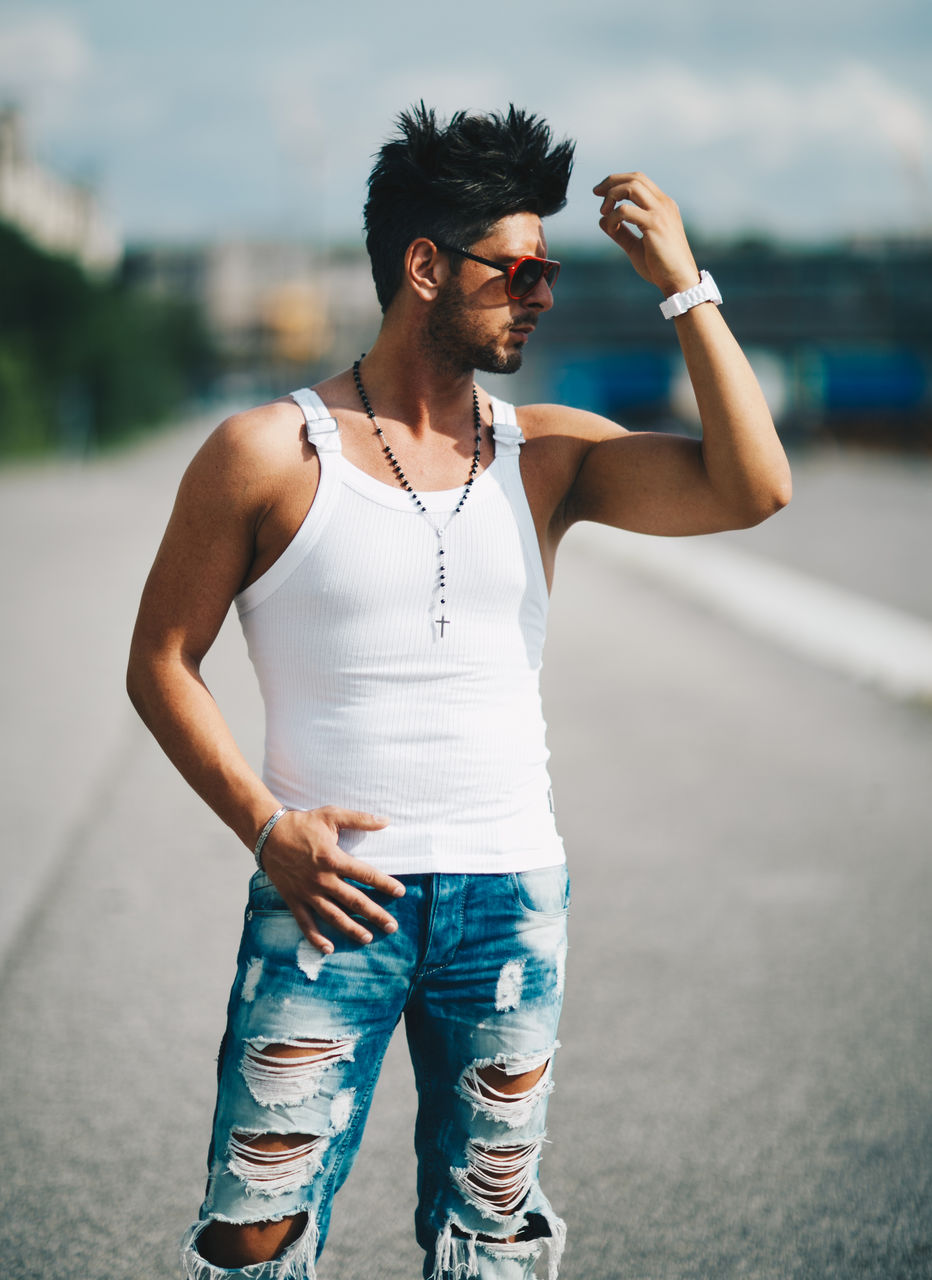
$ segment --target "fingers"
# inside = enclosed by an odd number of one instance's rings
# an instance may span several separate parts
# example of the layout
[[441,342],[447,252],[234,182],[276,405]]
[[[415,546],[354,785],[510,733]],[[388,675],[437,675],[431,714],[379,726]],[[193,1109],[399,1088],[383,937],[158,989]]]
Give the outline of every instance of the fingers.
[[658,194],[662,194],[659,187],[646,175],[638,170],[629,172],[609,175],[593,188],[594,194],[605,195],[613,187],[624,183],[638,182],[651,189]]
[[[341,876],[358,881],[379,891],[398,897],[403,896],[405,891],[404,884],[364,862],[344,853],[335,843],[331,851],[331,868]],[[337,833],[342,829],[379,830],[389,825],[389,819],[363,812],[348,810],[333,806],[328,806],[316,812],[326,821],[334,827]]]
[[394,933],[398,927],[395,919],[363,892],[336,874],[332,873],[320,877],[314,890],[305,893],[301,901],[292,907],[292,911],[305,936],[311,944],[328,954],[334,950],[330,937],[320,931],[322,927],[341,933],[352,941],[365,945],[373,941],[373,928],[378,928],[387,934]]
[[[385,934],[396,932],[397,924],[387,913],[380,913],[378,917],[367,909],[366,903],[371,908],[374,904],[360,894],[360,901],[356,902],[337,895],[337,890],[313,896],[313,915],[316,921],[342,934],[351,940],[363,945],[373,942],[372,926],[378,925]],[[352,913],[358,914],[364,919],[356,919]]]
[[363,945],[373,942],[373,928],[380,928],[386,935],[397,931],[397,923],[393,917],[365,894],[333,873],[316,876],[313,886],[303,886],[297,895],[281,891],[306,940],[327,955],[334,951],[332,933],[340,933],[352,941]]
[[601,229],[626,251],[629,255],[635,252],[641,237],[624,224],[624,219],[611,219],[607,217],[601,217],[599,224]]
[[342,879],[355,881],[375,890],[396,897],[404,896],[405,888],[400,881],[361,860],[357,859],[337,848],[332,853],[329,861],[331,869]]
[[369,865],[337,849],[326,859],[327,873],[319,878],[326,883],[327,895],[347,910],[352,910],[390,932],[395,926],[394,918],[357,885],[362,885],[395,898],[403,896],[406,889],[401,882]]
[[640,275],[655,285],[667,296],[698,281],[699,275],[685,232],[678,205],[642,172],[611,174],[594,187],[594,194],[601,197],[600,228],[623,249]]
[[624,222],[636,227],[642,234],[662,222],[672,212],[678,214],[675,203],[642,173],[620,175],[612,175],[594,188],[594,193],[603,197],[600,208],[602,230],[613,236]]
[[292,811],[278,823],[265,847],[264,866],[311,945],[329,955],[334,947],[325,930],[338,932],[363,945],[372,941],[374,927],[391,934],[397,927],[396,920],[361,887],[395,898],[403,896],[406,888],[399,880],[346,853],[337,843],[341,829],[378,830],[389,824],[385,817],[329,805],[317,810]]
[[292,913],[303,935],[311,945],[326,955],[332,954],[334,950],[333,942],[318,929],[316,920],[312,914],[303,908],[294,906]]
[[656,202],[668,200],[660,188],[645,175],[639,172],[610,175],[593,188],[593,193],[603,197],[600,212],[604,215],[609,214],[619,202],[626,200],[644,208]]

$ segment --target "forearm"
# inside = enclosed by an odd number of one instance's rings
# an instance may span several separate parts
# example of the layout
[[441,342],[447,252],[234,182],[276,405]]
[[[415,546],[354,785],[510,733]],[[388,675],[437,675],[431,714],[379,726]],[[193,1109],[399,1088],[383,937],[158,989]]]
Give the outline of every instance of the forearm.
[[790,501],[791,487],[789,466],[760,386],[747,360],[715,304],[705,302],[673,320],[698,405],[702,429],[701,456],[707,480],[718,497],[742,524],[752,525],[766,518]]
[[[789,468],[762,393],[747,361],[714,303],[706,301],[692,307],[674,321],[698,404],[704,433],[700,450],[691,452],[690,472],[670,479],[669,493],[676,495],[682,484],[690,495],[692,514],[668,513],[667,531],[708,531],[757,523],[784,505],[790,498]],[[612,174],[593,189],[600,198],[600,227],[625,251],[639,274],[667,297],[698,285],[700,276],[675,203],[642,173]],[[658,513],[648,509],[646,524],[653,529]]]
[[248,847],[252,848],[261,827],[280,803],[245,760],[229,728],[195,664],[173,657],[144,656],[132,653],[127,678],[127,691],[138,713],[164,751],[188,783]]

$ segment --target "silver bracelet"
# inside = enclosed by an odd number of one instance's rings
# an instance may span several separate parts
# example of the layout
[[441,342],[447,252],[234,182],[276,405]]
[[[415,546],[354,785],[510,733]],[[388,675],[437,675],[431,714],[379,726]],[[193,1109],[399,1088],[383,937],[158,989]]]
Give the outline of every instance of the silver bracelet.
[[262,851],[267,839],[273,828],[276,824],[286,813],[291,811],[289,807],[283,806],[278,809],[270,818],[266,823],[259,835],[253,852],[257,867],[260,871],[264,871],[261,859]]

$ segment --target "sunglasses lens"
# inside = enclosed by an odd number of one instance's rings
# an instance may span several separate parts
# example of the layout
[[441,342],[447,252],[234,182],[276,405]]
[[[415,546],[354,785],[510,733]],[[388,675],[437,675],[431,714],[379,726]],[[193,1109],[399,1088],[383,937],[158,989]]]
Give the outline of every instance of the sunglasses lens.
[[509,293],[516,299],[522,298],[533,290],[543,275],[544,265],[539,259],[526,258],[518,265],[511,278]]
[[508,291],[513,298],[520,299],[524,297],[534,289],[542,277],[546,280],[548,287],[552,287],[559,272],[559,264],[542,259],[534,258],[525,258],[519,264],[512,275]]

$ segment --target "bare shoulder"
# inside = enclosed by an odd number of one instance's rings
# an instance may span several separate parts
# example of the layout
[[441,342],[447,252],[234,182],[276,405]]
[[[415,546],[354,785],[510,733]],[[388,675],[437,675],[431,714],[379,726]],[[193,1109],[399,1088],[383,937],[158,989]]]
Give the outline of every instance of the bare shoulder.
[[295,402],[288,397],[232,414],[218,425],[200,448],[189,466],[185,479],[188,484],[209,485],[227,499],[235,495],[257,494],[267,487],[275,488],[283,472],[301,462],[307,456],[308,448],[302,432],[303,414]]
[[289,397],[235,413],[219,424],[194,456],[183,477],[163,548],[193,561],[209,561],[214,567],[226,561],[234,590],[271,563],[296,530],[314,497],[319,472],[315,450],[308,444],[302,429],[304,419],[300,408]]
[[557,545],[572,521],[569,503],[574,484],[589,451],[597,442],[628,435],[623,428],[600,415],[555,404],[534,404],[517,407],[516,417],[526,441],[521,453],[522,479],[535,522],[546,565],[550,564]]
[[582,448],[605,439],[623,436],[629,433],[624,428],[604,416],[583,410],[555,404],[533,404],[516,408],[517,419],[527,440],[550,439],[556,438],[578,443]]
[[566,404],[518,404],[516,409],[517,419],[528,440],[532,436],[562,434],[585,440],[605,440],[610,435],[626,435],[626,429],[599,413],[591,413],[583,408],[572,408]]
[[598,414],[554,404],[536,404],[519,407],[516,411],[517,419],[527,442],[523,451],[526,480],[539,494],[546,507],[558,516],[590,449],[602,441],[626,437],[629,433],[621,426]]

